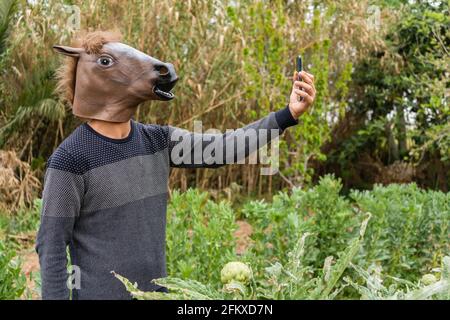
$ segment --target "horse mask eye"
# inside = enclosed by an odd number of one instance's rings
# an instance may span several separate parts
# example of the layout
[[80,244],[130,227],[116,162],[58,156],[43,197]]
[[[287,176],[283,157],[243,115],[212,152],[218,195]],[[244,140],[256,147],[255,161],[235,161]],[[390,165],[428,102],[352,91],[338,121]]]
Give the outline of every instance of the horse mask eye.
[[104,56],[101,57],[97,59],[97,61],[98,64],[103,67],[107,67],[111,66],[114,62],[112,58]]

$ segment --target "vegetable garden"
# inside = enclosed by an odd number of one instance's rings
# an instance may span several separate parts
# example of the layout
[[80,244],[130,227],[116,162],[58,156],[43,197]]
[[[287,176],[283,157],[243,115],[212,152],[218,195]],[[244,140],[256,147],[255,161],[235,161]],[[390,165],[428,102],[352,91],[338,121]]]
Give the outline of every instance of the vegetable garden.
[[[376,186],[372,191],[352,191],[348,197],[341,196],[342,182],[330,176],[325,176],[316,187],[307,190],[301,189],[278,193],[271,201],[252,200],[235,207],[230,201],[213,199],[211,194],[194,189],[182,193],[177,191],[172,194],[168,215],[167,241],[168,277],[156,281],[172,290],[170,294],[139,291],[132,283],[117,274],[115,275],[137,299],[223,299],[227,298],[268,299],[450,299],[449,267],[449,247],[450,195],[437,191],[423,191],[414,184],[404,185]],[[20,261],[14,254],[21,246],[21,238],[13,235],[24,235],[37,229],[40,202],[36,200],[34,210],[2,222],[2,227],[6,229],[8,242],[2,241],[1,272],[1,298],[11,298],[32,295],[19,265]],[[244,221],[251,229],[244,238],[235,235]],[[30,274],[39,285],[39,273]],[[237,249],[237,242],[244,240],[244,248]],[[230,261],[239,263],[224,268]]]

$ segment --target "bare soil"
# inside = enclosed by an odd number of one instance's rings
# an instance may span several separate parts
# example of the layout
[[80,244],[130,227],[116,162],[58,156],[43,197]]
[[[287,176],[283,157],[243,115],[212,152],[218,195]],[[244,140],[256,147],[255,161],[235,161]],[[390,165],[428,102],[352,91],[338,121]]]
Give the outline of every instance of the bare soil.
[[252,242],[251,238],[250,238],[253,232],[253,229],[251,225],[247,222],[243,220],[239,220],[235,222],[238,226],[237,230],[233,233],[236,239],[236,253],[240,255],[244,253],[251,244]]
[[26,275],[27,283],[27,287],[26,291],[23,295],[29,294],[33,300],[40,299],[39,295],[36,291],[36,284],[33,275],[39,272],[40,269],[38,256],[33,247],[27,249],[22,251],[19,255],[22,260],[22,272]]

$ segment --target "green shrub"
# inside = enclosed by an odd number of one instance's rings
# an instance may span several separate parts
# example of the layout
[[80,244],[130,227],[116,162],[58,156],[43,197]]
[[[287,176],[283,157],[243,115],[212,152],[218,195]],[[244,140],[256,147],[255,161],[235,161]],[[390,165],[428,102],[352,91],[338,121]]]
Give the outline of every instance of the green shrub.
[[[434,274],[427,274],[422,277],[420,281],[413,282],[389,276],[383,276],[379,268],[373,266],[366,271],[359,266],[351,265],[357,272],[360,277],[364,279],[364,285],[357,284],[348,278],[344,279],[347,283],[356,289],[361,295],[361,299],[380,300],[416,300],[435,299],[450,300],[450,256],[445,256],[442,260],[442,267],[435,270],[440,278],[439,280]],[[391,285],[386,286],[386,279],[390,280]]]
[[220,275],[215,271],[222,267],[225,263],[235,258],[235,243],[233,233],[236,227],[234,213],[229,203],[225,202],[216,203],[208,200],[209,194],[191,189],[183,193],[174,190],[168,209],[167,220],[167,258],[168,274],[175,276],[196,279],[200,281],[207,281],[220,282]]
[[[352,264],[351,261],[362,245],[370,215],[361,224],[358,234],[348,245],[333,265],[333,256],[326,257],[321,274],[311,277],[309,266],[305,265],[303,259],[305,252],[305,239],[309,236],[308,232],[302,236],[295,247],[287,256],[287,265],[277,263],[265,268],[265,272],[259,279],[248,281],[233,280],[225,283],[221,288],[218,284],[209,282],[205,284],[195,280],[170,277],[154,280],[154,282],[169,288],[169,293],[151,292],[143,292],[127,279],[117,274],[114,275],[122,282],[133,297],[137,299],[147,300],[162,299],[290,299],[333,299],[348,285],[354,288],[360,295],[360,299],[403,299],[412,300],[435,299],[450,299],[450,257],[443,257],[442,262],[442,268],[437,270],[440,279],[432,275],[428,274],[415,284],[403,279],[388,277],[396,282],[386,288],[378,268],[365,271],[360,267]],[[358,275],[364,279],[366,285],[361,285],[356,283],[347,276],[342,283],[341,278],[344,272],[350,265],[355,269]],[[425,283],[424,279],[429,279],[429,283]],[[240,264],[241,269],[243,265],[247,269],[246,265]]]
[[38,199],[34,199],[32,209],[24,208],[20,208],[17,213],[13,215],[11,219],[9,219],[7,229],[9,233],[14,234],[33,231],[37,230],[39,224],[40,218],[40,214],[42,207],[42,199],[36,198]]
[[[229,202],[214,203],[208,199],[208,193],[191,190],[185,193],[174,192],[169,209],[167,229],[168,247],[168,278],[157,280],[160,284],[174,290],[171,296],[140,292],[130,283],[126,284],[139,298],[235,298],[304,299],[359,298],[388,299],[445,298],[448,282],[441,282],[433,288],[422,283],[422,276],[436,270],[449,254],[449,244],[450,194],[419,189],[415,184],[404,185],[376,186],[372,191],[352,191],[349,197],[340,196],[342,186],[340,181],[325,175],[315,187],[306,190],[294,188],[291,193],[281,192],[270,202],[260,200],[245,202],[239,215],[248,221],[253,227],[252,242],[242,256],[236,256],[233,233],[235,229],[235,215]],[[233,282],[223,287],[220,281],[220,270],[229,261],[241,261],[251,266],[254,279],[249,286]],[[360,224],[367,215],[372,216],[366,230],[365,237],[361,237]],[[377,270],[383,286],[373,287],[373,270]],[[347,268],[352,262],[353,268]],[[381,277],[381,273],[390,275]]]
[[[261,200],[245,202],[238,213],[234,211],[231,203],[210,201],[210,194],[193,189],[183,193],[176,191],[172,193],[167,216],[167,266],[169,278],[157,280],[175,291],[182,287],[191,292],[189,298],[253,298],[286,299],[344,298],[397,299],[424,297],[428,298],[430,290],[444,290],[447,285],[437,271],[449,253],[450,194],[420,189],[415,184],[403,185],[376,186],[371,191],[352,191],[348,197],[341,195],[342,183],[331,176],[324,176],[316,186],[308,189],[294,189],[290,192],[281,192],[274,196],[271,202]],[[20,243],[7,235],[27,233],[37,228],[41,202],[36,200],[34,209],[17,215],[10,219],[0,221],[0,228],[9,242],[0,242],[0,290],[1,298],[16,298],[22,294],[25,284],[12,249],[20,247]],[[224,288],[220,280],[220,270],[230,261],[239,261],[251,266],[253,278],[250,284],[241,285],[232,281]],[[234,233],[237,227],[235,220],[237,216],[252,224],[253,232],[245,254],[237,255]],[[368,214],[372,216],[363,238],[359,235],[361,223]],[[145,292],[145,297],[171,298]],[[432,278],[431,273],[440,284],[430,288]],[[447,298],[442,292],[432,298]]]
[[374,217],[368,229],[363,254],[358,264],[367,267],[373,263],[380,264],[389,275],[412,280],[427,272],[432,268],[439,266],[441,260],[444,256],[449,254],[449,246],[450,194],[437,191],[426,191],[419,188],[414,184],[404,185],[375,186],[372,191],[353,191],[350,196],[361,210],[371,212]]
[[4,241],[0,240],[0,300],[10,300],[18,298],[24,293],[26,285],[26,281],[25,277],[21,272],[20,264],[16,257],[16,254]]
[[324,176],[316,186],[307,190],[295,189],[289,194],[282,192],[275,196],[272,203],[261,201],[252,201],[244,205],[243,214],[256,229],[253,236],[254,245],[249,254],[259,257],[263,256],[278,259],[283,263],[283,258],[277,258],[277,253],[289,251],[294,245],[300,234],[308,232],[318,235],[307,242],[305,259],[314,264],[317,270],[321,267],[321,262],[327,257],[343,250],[348,242],[355,234],[362,214],[369,213],[373,214],[363,246],[356,256],[357,264],[366,269],[373,263],[379,264],[390,275],[411,280],[415,279],[438,265],[444,256],[449,254],[449,245],[450,193],[422,190],[414,184],[404,185],[375,186],[372,191],[351,191],[349,199],[340,195],[342,184],[330,176]]
[[[311,277],[308,266],[303,261],[305,240],[310,234],[304,234],[290,253],[286,257],[287,261],[286,266],[278,263],[266,267],[264,273],[256,280],[249,276],[228,281],[223,285],[210,282],[206,284],[193,280],[185,280],[174,277],[170,277],[154,280],[157,284],[167,287],[171,293],[143,292],[138,289],[136,285],[118,274],[114,274],[125,286],[134,298],[146,300],[159,299],[274,299],[327,299],[334,298],[339,291],[336,287],[340,278],[359,248],[361,244],[369,218],[369,215],[363,222],[358,236],[352,240],[345,251],[341,253],[337,262],[332,266],[332,257],[328,257],[325,261],[322,273],[316,277]],[[238,262],[232,262],[241,269],[245,267],[245,273],[251,274],[249,267]],[[224,266],[221,272],[223,274],[229,263]]]

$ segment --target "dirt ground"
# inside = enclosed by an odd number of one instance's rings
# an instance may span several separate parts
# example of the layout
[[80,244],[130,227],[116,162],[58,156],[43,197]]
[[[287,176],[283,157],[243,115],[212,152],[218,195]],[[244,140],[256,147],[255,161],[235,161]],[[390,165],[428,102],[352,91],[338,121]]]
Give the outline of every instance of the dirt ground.
[[36,285],[35,280],[32,274],[35,274],[39,272],[39,261],[38,256],[33,247],[25,250],[20,253],[20,257],[22,260],[22,272],[26,275],[27,283],[27,289],[24,294],[24,298],[26,298],[26,295],[31,295],[31,299],[38,299],[40,298],[36,290]]
[[250,237],[253,233],[253,229],[251,225],[247,222],[243,220],[239,220],[235,222],[238,226],[237,230],[235,231],[234,235],[236,239],[236,253],[239,255],[243,254],[251,243],[251,241],[252,241]]

